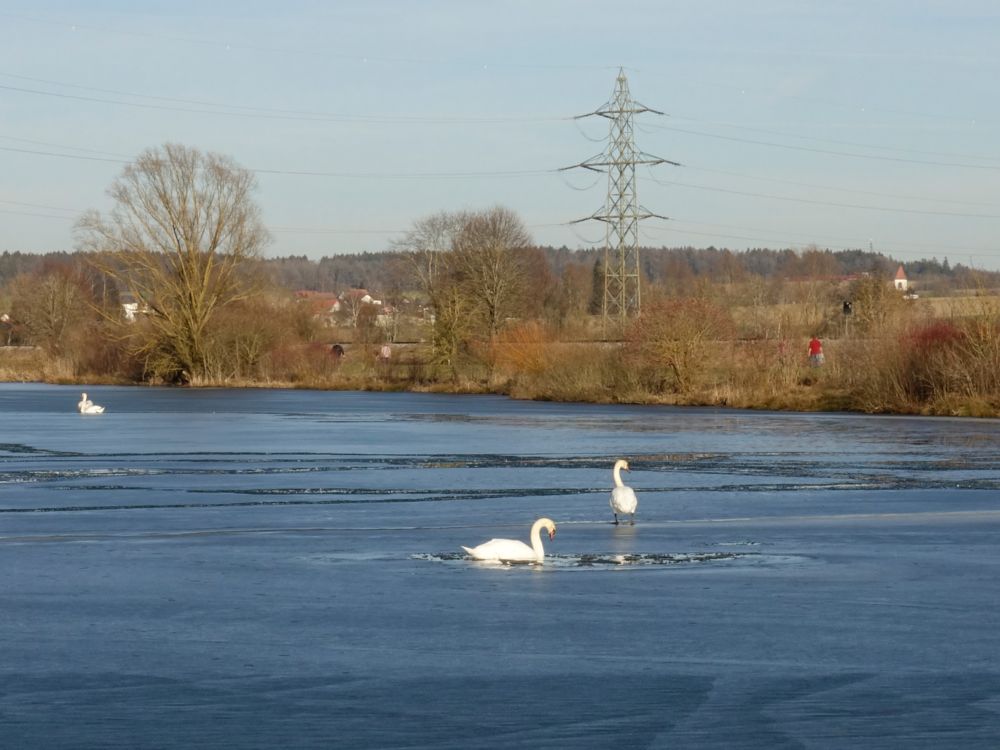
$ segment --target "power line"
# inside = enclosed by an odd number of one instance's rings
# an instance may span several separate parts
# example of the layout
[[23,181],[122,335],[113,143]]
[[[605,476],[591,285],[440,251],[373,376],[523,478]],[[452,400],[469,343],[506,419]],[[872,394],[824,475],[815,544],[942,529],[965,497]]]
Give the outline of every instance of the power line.
[[[567,117],[455,117],[451,116],[421,117],[410,115],[349,115],[224,104],[120,92],[110,92],[120,96],[129,96],[160,101],[185,102],[193,106],[175,106],[145,102],[132,102],[95,96],[87,96],[35,89],[22,86],[7,86],[0,83],[0,90],[79,101],[161,111],[267,120],[292,120],[298,122],[335,122],[364,124],[439,125],[507,124],[515,122],[559,122],[571,119]],[[108,93],[108,89],[99,89],[62,83],[56,85]]]
[[[757,128],[729,123],[704,120],[686,117],[675,117],[679,120],[684,120],[694,123],[703,123],[711,126],[722,127],[743,131],[760,133],[821,143],[830,143],[835,145],[857,147],[875,150],[952,158],[976,160],[1000,161],[1000,156],[990,156],[921,150],[842,140],[822,138],[761,128]],[[648,127],[655,128],[659,126],[652,125]]]
[[[763,96],[772,97],[779,94],[784,98],[794,101],[800,101],[852,112],[880,112],[893,115],[967,123],[989,122],[978,117],[957,115],[952,112],[945,114],[938,112],[924,112],[898,109],[877,105],[852,103],[799,95],[790,95],[786,92],[773,89],[768,91],[763,91]],[[742,97],[749,91],[760,97],[761,92],[750,87],[728,83],[721,84],[716,82],[691,82],[698,86],[706,86],[739,92]]]
[[[266,169],[246,168],[250,172],[257,174],[340,178],[351,179],[462,179],[490,177],[500,178],[537,176],[557,174],[559,170],[522,170],[467,172],[425,172],[403,173],[377,173]],[[0,151],[91,161],[96,161],[123,164],[133,164],[132,160],[74,154],[66,154],[42,150],[0,146]]]
[[65,154],[34,149],[28,149],[0,146],[0,151],[65,158],[81,160],[123,164],[130,164],[131,160],[106,157],[89,156],[78,154]]
[[[318,55],[326,59],[366,64],[419,65],[451,67],[459,67],[469,70],[577,70],[581,71],[614,70],[621,67],[617,64],[584,62],[539,63],[504,60],[476,60],[452,58],[410,57],[379,55],[368,52],[337,52],[329,47],[287,46],[253,44],[234,39],[227,41],[216,35],[210,38],[197,38],[85,23],[74,20],[62,20],[1,11],[1,17],[67,30],[158,40],[226,52],[241,50],[256,53],[265,53],[285,57],[289,55]],[[789,94],[783,88],[758,89],[728,82],[687,80],[700,88],[711,87],[737,93],[742,98],[749,92],[757,97],[781,95],[784,99],[811,103],[852,112],[882,112],[894,115],[969,123],[991,122],[982,118],[948,113],[906,110],[867,103],[851,102]],[[661,70],[663,65],[643,65],[644,69]]]
[[[821,238],[811,234],[782,232],[784,234],[797,234],[811,239],[805,242],[756,236],[730,234],[723,232],[706,232],[683,228],[687,225],[710,227],[720,227],[727,230],[744,230],[752,232],[765,232],[770,231],[757,227],[748,227],[736,225],[718,224],[688,220],[681,217],[674,217],[669,225],[649,227],[654,232],[668,232],[699,236],[730,239],[738,239],[770,246],[788,247],[813,245],[821,242],[828,248],[833,246],[832,240],[839,244],[840,250],[860,249],[869,243],[870,239],[852,238]],[[957,246],[944,246],[927,243],[906,241],[880,240],[880,245],[898,253],[921,253],[935,252],[946,255],[950,253],[973,253],[979,255],[1000,257],[1000,249],[989,249],[981,247]],[[897,248],[905,247],[923,248],[920,250],[902,250]]]
[[524,170],[469,172],[425,172],[403,173],[363,173],[268,169],[248,168],[248,171],[258,174],[298,176],[347,178],[352,179],[463,179],[471,178],[498,177],[506,178],[551,175],[557,174],[559,170]]
[[76,214],[83,213],[78,209],[69,209],[60,207],[10,200],[4,199],[0,199],[0,203],[31,208],[37,208],[47,210],[67,212]]
[[[529,118],[507,117],[442,117],[431,118],[407,116],[349,115],[305,112],[293,110],[274,110],[234,105],[219,105],[203,102],[191,107],[172,106],[145,102],[133,102],[94,96],[45,91],[31,88],[0,84],[0,90],[95,103],[108,104],[133,108],[194,114],[220,115],[230,117],[271,120],[288,120],[304,122],[335,122],[361,124],[505,124],[516,122],[556,122],[571,119],[566,117],[533,117]],[[164,98],[130,94],[120,95],[159,99]],[[203,107],[218,107],[215,109],[207,109]]]
[[846,188],[774,178],[763,177],[741,173],[704,167],[699,167],[686,163],[685,168],[691,170],[718,174],[746,179],[815,189],[886,198],[975,206],[985,206],[994,207],[995,203],[980,201],[971,201],[943,198],[896,194],[862,190],[854,188]]
[[371,234],[375,235],[388,234],[402,234],[405,230],[398,229],[348,229],[329,227],[312,227],[278,226],[268,225],[267,229],[273,233],[290,234],[355,234],[364,235]]
[[48,142],[3,135],[0,135],[0,139],[10,141],[50,147],[65,150],[86,152],[87,153],[101,154],[106,156],[119,157],[124,159],[129,158],[128,155],[96,149],[58,144]]
[[665,182],[651,178],[655,182],[662,186],[674,186],[757,198],[761,198],[813,205],[883,212],[898,213],[933,216],[943,216],[961,218],[994,219],[1000,219],[1000,214],[981,214],[928,210],[924,209],[913,209],[832,202],[809,199],[775,195],[685,183],[675,181]]
[[46,218],[57,219],[65,221],[70,221],[76,218],[71,216],[49,214],[27,211],[21,211],[4,209],[0,209],[0,213],[7,215],[29,216]]
[[[561,169],[492,171],[388,173],[373,173],[247,168],[254,174],[378,180],[511,178],[520,177],[533,177],[560,174]],[[650,177],[653,182],[665,187],[673,186],[750,197],[832,207],[871,211],[960,218],[995,219],[1000,218],[1000,214],[973,213],[901,208],[825,201],[738,190],[673,181],[667,182]],[[42,150],[0,146],[0,151],[69,159],[128,165],[133,160],[78,154],[68,154]],[[726,174],[722,171],[700,168],[704,171],[715,171]],[[935,200],[913,197],[909,198],[917,200]],[[61,148],[77,148],[68,146],[55,146]],[[647,212],[649,216],[657,215]],[[600,218],[596,215],[589,218]]]
[[992,171],[1000,171],[1000,165],[967,164],[963,163],[916,159],[857,153],[801,146],[797,146],[708,133],[668,126],[659,126],[659,129],[702,137],[798,151],[881,161],[951,167]]
[[334,52],[328,47],[285,47],[249,44],[236,41],[221,41],[217,38],[202,39],[161,34],[80,23],[45,19],[19,14],[0,12],[0,17],[12,18],[42,25],[49,25],[74,31],[82,30],[99,33],[168,41],[193,46],[206,47],[227,52],[241,50],[258,53],[262,52],[284,56],[291,54],[300,55],[320,55],[325,58],[348,61],[365,64],[372,63],[388,64],[442,66],[460,66],[485,70],[496,69],[537,70],[615,70],[617,65],[593,63],[521,63],[506,61],[476,61],[411,57],[399,57],[372,55],[367,53],[355,54]]

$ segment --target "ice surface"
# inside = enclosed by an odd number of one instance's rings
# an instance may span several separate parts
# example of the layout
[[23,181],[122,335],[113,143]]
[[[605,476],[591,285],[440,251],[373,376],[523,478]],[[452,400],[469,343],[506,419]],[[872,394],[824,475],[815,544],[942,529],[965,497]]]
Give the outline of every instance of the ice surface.
[[[76,414],[79,387],[0,384],[0,746],[53,748],[310,747],[332,748],[690,748],[997,747],[1000,734],[1000,478],[998,421],[525,403],[495,397],[90,387],[87,394],[108,409],[99,419]],[[523,538],[539,514],[559,523],[545,565],[485,565],[465,560],[459,547],[495,536]],[[628,457],[639,502],[636,526],[613,526],[608,503],[613,459]]]

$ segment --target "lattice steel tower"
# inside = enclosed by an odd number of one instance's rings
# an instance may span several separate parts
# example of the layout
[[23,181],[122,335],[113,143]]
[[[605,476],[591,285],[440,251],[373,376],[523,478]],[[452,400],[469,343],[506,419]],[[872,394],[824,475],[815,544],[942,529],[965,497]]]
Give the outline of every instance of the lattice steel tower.
[[631,99],[626,73],[620,68],[612,98],[598,110],[578,117],[602,116],[610,120],[610,132],[606,151],[575,166],[608,173],[606,204],[603,209],[580,221],[597,220],[605,223],[603,318],[606,330],[611,321],[624,323],[628,316],[641,312],[641,297],[638,222],[649,217],[668,218],[648,211],[638,204],[635,171],[637,165],[680,164],[643,153],[636,149],[633,126],[633,115],[646,112],[662,114]]

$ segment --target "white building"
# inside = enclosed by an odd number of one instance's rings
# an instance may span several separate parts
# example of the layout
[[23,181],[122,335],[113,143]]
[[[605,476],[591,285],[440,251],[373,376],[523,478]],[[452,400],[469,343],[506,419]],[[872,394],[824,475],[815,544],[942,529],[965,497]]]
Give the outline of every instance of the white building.
[[905,292],[908,288],[908,280],[902,265],[900,265],[895,275],[894,282],[895,289]]

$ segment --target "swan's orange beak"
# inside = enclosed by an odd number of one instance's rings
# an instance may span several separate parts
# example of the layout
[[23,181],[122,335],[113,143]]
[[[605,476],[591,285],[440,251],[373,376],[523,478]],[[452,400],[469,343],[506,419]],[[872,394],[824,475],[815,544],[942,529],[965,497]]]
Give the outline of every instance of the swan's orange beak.
[[555,528],[551,528],[550,530],[549,528],[549,537],[550,541],[553,540],[556,532]]

